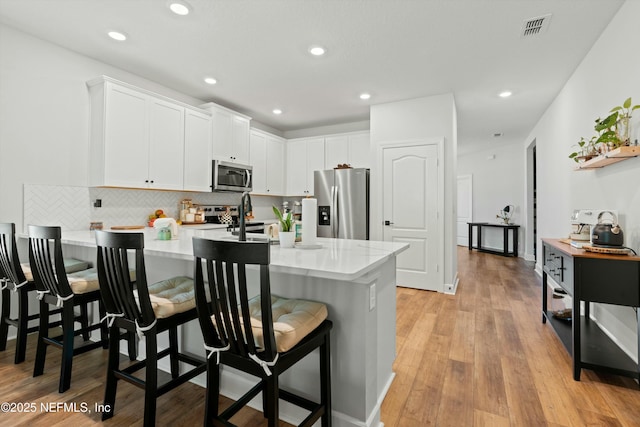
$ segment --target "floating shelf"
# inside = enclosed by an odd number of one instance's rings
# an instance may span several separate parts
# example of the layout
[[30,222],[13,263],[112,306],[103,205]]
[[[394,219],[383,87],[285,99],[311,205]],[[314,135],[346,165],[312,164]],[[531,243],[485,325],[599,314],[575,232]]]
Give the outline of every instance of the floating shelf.
[[621,146],[605,154],[579,164],[574,170],[580,170],[600,168],[640,155],[640,146]]

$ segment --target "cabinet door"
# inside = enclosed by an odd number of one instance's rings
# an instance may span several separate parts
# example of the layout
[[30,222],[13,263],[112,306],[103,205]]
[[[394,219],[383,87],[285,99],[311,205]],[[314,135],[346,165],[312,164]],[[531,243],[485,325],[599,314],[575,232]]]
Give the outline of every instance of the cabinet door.
[[98,185],[141,188],[147,187],[145,181],[148,180],[148,135],[147,102],[146,95],[116,85],[108,84],[104,87],[106,96],[104,123],[104,175],[102,183],[95,182]]
[[348,156],[350,165],[355,168],[371,168],[370,139],[370,134],[368,133],[361,134],[351,135],[350,134],[348,144]]
[[287,156],[286,161],[287,166],[286,183],[286,194],[289,196],[304,196],[307,187],[306,183],[307,171],[307,146],[305,141],[296,141],[287,143],[286,152]]
[[267,194],[280,196],[285,194],[284,189],[285,185],[284,178],[285,177],[284,170],[285,164],[284,160],[285,156],[284,149],[284,142],[275,138],[267,137],[266,168],[267,174],[266,178],[267,184]]
[[149,98],[149,122],[150,126],[149,151],[148,155],[149,161],[149,188],[183,190],[184,152],[184,107],[154,98]]
[[325,138],[325,164],[327,168],[334,168],[339,164],[349,163],[349,137],[345,136],[334,136]]
[[253,168],[253,192],[259,194],[266,194],[268,189],[267,182],[267,162],[266,158],[267,150],[266,136],[264,134],[256,132],[251,132],[250,139],[250,163]]
[[211,116],[187,109],[185,112],[185,136],[184,159],[184,190],[191,191],[210,191],[212,162],[211,147]]
[[214,109],[211,110],[212,114],[212,122],[213,130],[212,134],[213,138],[212,144],[213,158],[228,161],[232,161],[233,155],[231,151],[232,131],[232,115],[229,111]]
[[243,117],[233,115],[232,120],[232,137],[230,143],[232,145],[229,150],[231,154],[232,160],[234,162],[242,164],[249,164],[250,125],[249,120]]
[[324,160],[325,156],[324,142],[324,138],[307,139],[307,151],[306,155],[307,159],[306,164],[306,186],[304,195],[313,195],[314,189],[314,172],[317,170],[324,170],[325,168]]

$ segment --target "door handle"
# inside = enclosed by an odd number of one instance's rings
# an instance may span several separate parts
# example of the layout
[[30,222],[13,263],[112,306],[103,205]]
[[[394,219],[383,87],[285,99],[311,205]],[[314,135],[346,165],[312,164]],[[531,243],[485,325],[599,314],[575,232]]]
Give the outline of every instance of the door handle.
[[384,223],[385,226],[389,226],[394,224],[394,223],[388,220],[385,220]]
[[331,186],[332,197],[332,201],[330,211],[330,216],[332,223],[331,227],[332,229],[332,238],[338,238],[338,214],[337,216],[338,210],[338,205],[337,207],[338,199],[338,186]]

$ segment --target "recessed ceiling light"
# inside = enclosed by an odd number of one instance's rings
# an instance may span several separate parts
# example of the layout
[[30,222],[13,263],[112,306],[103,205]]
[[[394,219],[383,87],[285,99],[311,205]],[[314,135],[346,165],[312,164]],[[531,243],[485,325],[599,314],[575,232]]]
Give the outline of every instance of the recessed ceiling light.
[[211,77],[207,77],[203,80],[208,84],[213,85],[217,83],[217,80],[215,78]]
[[274,112],[272,113],[278,115],[282,114],[282,110],[280,109],[275,109],[271,112]]
[[189,14],[190,12],[190,8],[186,3],[182,2],[172,1],[169,5],[170,10],[174,13],[178,15],[184,16]]
[[120,41],[125,41],[127,38],[127,36],[123,33],[115,31],[109,31],[108,34],[108,36],[115,40]]
[[313,46],[309,48],[309,52],[313,55],[316,56],[320,56],[324,55],[326,51],[325,48],[324,48],[320,46]]
[[505,98],[509,97],[513,94],[512,93],[511,91],[504,91],[499,94],[500,97]]
[[359,95],[360,99],[365,100],[366,100],[370,99],[371,95],[368,93],[363,93]]

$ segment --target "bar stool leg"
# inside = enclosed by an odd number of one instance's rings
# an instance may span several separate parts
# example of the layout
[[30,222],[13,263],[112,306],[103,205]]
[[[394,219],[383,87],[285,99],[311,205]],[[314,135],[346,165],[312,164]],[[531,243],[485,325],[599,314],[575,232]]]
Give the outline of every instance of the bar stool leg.
[[109,347],[107,373],[104,402],[104,407],[105,411],[102,415],[102,422],[112,417],[113,417],[117,387],[117,379],[114,372],[119,369],[119,328],[115,326],[112,326],[109,331]]
[[22,288],[18,290],[18,313],[17,336],[16,343],[15,364],[19,364],[25,360],[28,330],[28,319],[29,315],[28,304],[28,293],[26,289]]
[[145,427],[151,427],[155,426],[156,412],[157,380],[157,339],[155,333],[150,333],[145,335],[146,351],[146,366],[145,395],[144,424]]
[[64,302],[62,315],[63,319],[63,342],[61,368],[59,392],[62,393],[70,388],[74,346],[74,307],[72,301],[68,302]]
[[4,289],[1,291],[2,303],[0,313],[0,351],[6,350],[6,347],[8,335],[8,326],[7,319],[10,315],[10,292],[8,289]]
[[44,301],[44,299],[40,301],[39,322],[39,327],[38,338],[34,368],[34,372],[33,376],[35,377],[43,374],[46,356],[47,345],[43,338],[48,338],[49,330],[49,304]]

